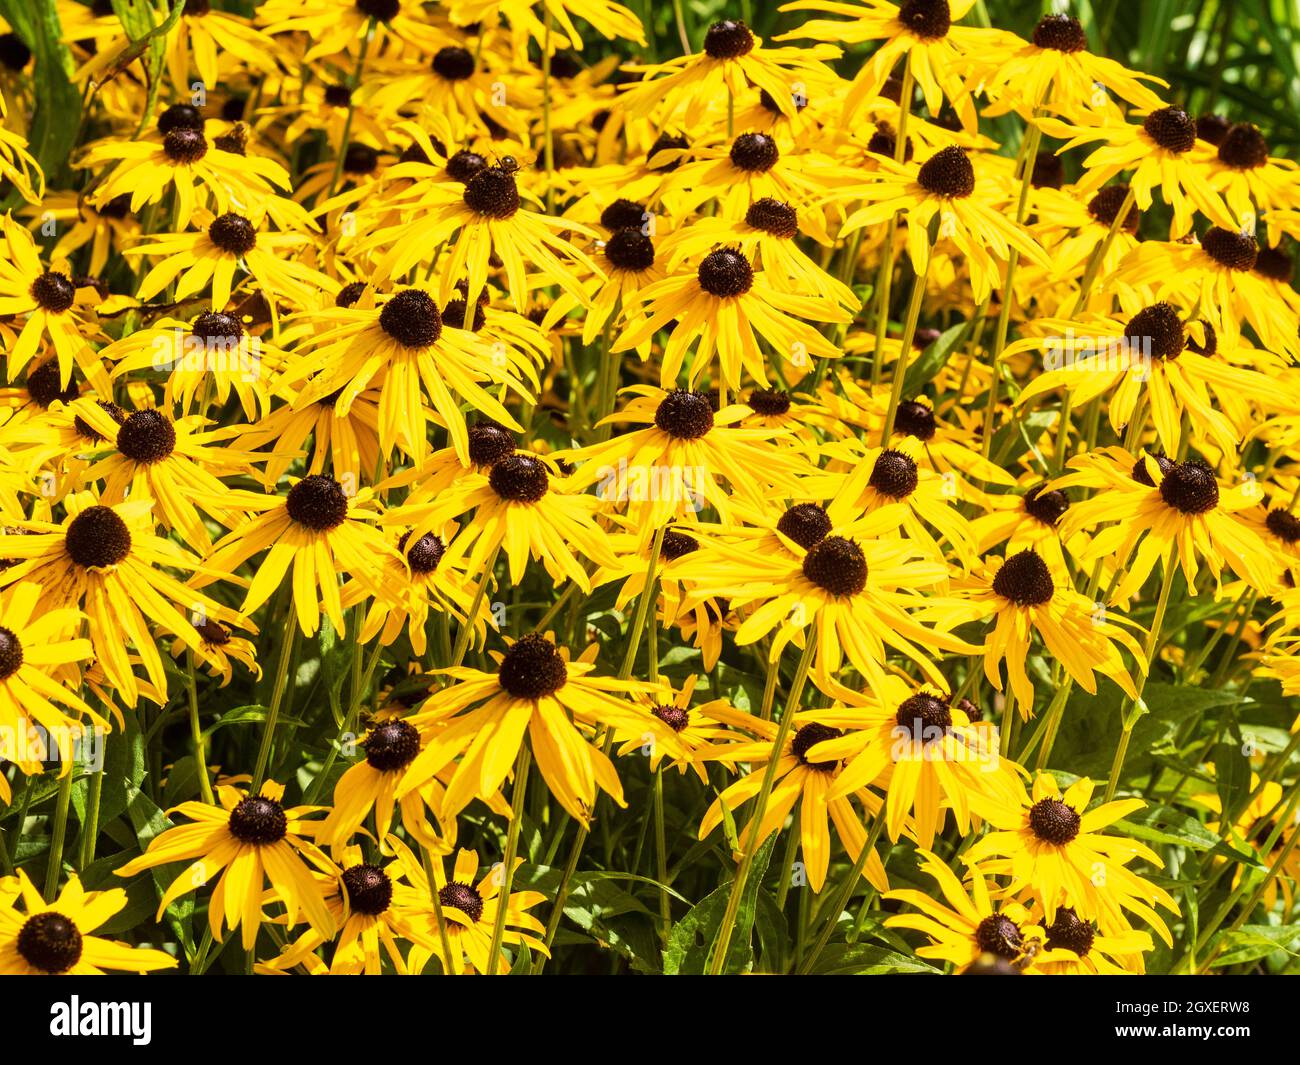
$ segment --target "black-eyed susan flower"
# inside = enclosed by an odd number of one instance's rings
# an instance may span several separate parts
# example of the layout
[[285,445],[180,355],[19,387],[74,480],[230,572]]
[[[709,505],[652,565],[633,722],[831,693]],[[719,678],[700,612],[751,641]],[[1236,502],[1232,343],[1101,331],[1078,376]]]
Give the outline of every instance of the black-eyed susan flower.
[[373,291],[368,290],[355,305],[321,309],[310,316],[319,327],[308,348],[297,353],[280,382],[299,387],[292,406],[298,410],[338,392],[333,404],[341,416],[347,413],[354,399],[371,386],[379,390],[379,439],[385,452],[397,445],[418,462],[428,451],[427,426],[420,399],[425,395],[447,427],[454,447],[464,460],[469,443],[461,403],[466,402],[485,415],[518,431],[519,425],[488,387],[501,384],[517,394],[526,394],[519,377],[532,366],[512,348],[494,348],[456,323],[444,322],[438,305],[424,288],[406,288],[387,297],[377,307]]
[[0,557],[18,560],[0,571],[0,587],[27,579],[42,587],[46,609],[80,608],[84,613],[96,660],[128,704],[133,706],[141,692],[127,647],[134,646],[150,683],[158,691],[166,692],[166,677],[151,627],[180,638],[188,647],[199,647],[202,637],[190,620],[191,613],[224,623],[237,623],[239,615],[170,575],[163,567],[194,572],[201,561],[174,542],[155,535],[151,500],[129,500],[109,506],[99,503],[87,492],[66,499],[67,518],[61,524],[39,519],[18,524],[21,533],[0,532]]
[[[698,836],[703,841],[723,820],[725,810],[735,811],[761,791],[770,760],[777,758],[772,788],[762,823],[739,828],[740,838],[750,847],[757,847],[781,827],[796,805],[800,807],[798,816],[799,838],[810,887],[819,893],[825,883],[832,850],[831,825],[850,858],[856,862],[868,841],[867,831],[849,796],[857,797],[867,815],[880,815],[882,799],[861,787],[831,795],[842,769],[839,760],[813,760],[808,754],[815,746],[838,737],[838,730],[819,722],[816,712],[796,713],[780,752],[773,749],[781,727],[775,722],[717,703],[706,713],[734,730],[732,742],[717,742],[704,758],[749,763],[751,771],[724,789],[704,814]],[[886,891],[889,882],[879,855],[873,850],[863,863],[862,876],[875,888]]]
[[576,491],[543,458],[518,452],[499,458],[485,472],[467,471],[453,485],[429,499],[414,492],[405,504],[393,508],[384,515],[383,522],[409,526],[415,539],[455,518],[470,516],[462,531],[448,546],[448,562],[467,556],[466,570],[480,572],[504,549],[512,582],[521,582],[529,558],[539,558],[554,579],[569,578],[586,591],[591,585],[581,557],[609,567],[617,564],[606,540],[607,534],[596,522],[599,499]]
[[714,508],[724,521],[730,520],[732,495],[758,506],[767,493],[793,494],[799,476],[814,472],[810,464],[776,442],[768,430],[736,427],[748,410],[737,403],[715,413],[706,394],[679,389],[668,391],[651,386],[631,386],[627,406],[605,421],[642,425],[607,441],[566,453],[562,457],[580,464],[568,483],[577,490],[596,485],[599,498],[622,509],[645,536],[672,520],[694,521],[706,506]]
[[646,683],[592,675],[595,648],[576,661],[549,639],[533,632],[512,643],[504,655],[495,655],[497,667],[495,674],[458,666],[445,671],[454,683],[432,695],[409,721],[413,726],[446,721],[450,726],[433,736],[407,770],[397,790],[398,798],[419,787],[459,755],[458,766],[447,788],[446,809],[449,815],[462,809],[473,799],[491,797],[511,770],[521,744],[527,741],[552,796],[578,821],[587,822],[600,789],[622,805],[622,787],[611,761],[591,740],[599,729],[608,728],[640,736],[649,731],[673,758],[684,754],[671,729],[647,711],[624,697],[647,690]]
[[105,728],[107,723],[77,694],[80,679],[79,666],[91,659],[91,642],[76,635],[81,629],[82,616],[76,608],[40,609],[41,587],[31,582],[21,582],[0,593],[0,735],[6,738],[0,755],[11,761],[23,762],[19,745],[32,732],[31,724],[40,727],[53,742],[62,773],[71,772],[74,742],[80,738],[83,722]]
[[[409,952],[408,961],[412,972],[420,972],[432,957],[439,957],[444,972],[456,975],[467,973],[509,972],[510,960],[502,955],[493,963],[491,958],[494,930],[503,901],[501,890],[506,875],[500,866],[490,867],[485,875],[479,876],[480,860],[476,851],[461,848],[456,853],[450,874],[442,857],[434,860],[432,886],[421,869],[412,868],[408,874],[412,893],[422,892],[426,898],[436,890],[450,954],[445,954],[439,932],[431,916],[424,921],[422,940],[435,942],[433,948],[416,943]],[[501,945],[519,945],[547,956],[549,952],[543,938],[544,926],[528,911],[547,897],[539,891],[511,891],[504,903],[506,909]],[[523,858],[517,858],[514,867],[523,864]]]
[[310,474],[293,484],[284,497],[246,492],[222,496],[258,515],[232,530],[215,545],[196,583],[210,582],[212,573],[231,572],[254,555],[270,548],[248,587],[243,610],[246,614],[256,609],[276,591],[292,566],[293,603],[299,627],[308,636],[318,631],[322,611],[341,635],[346,632],[338,581],[340,572],[370,586],[372,596],[383,595],[378,570],[394,549],[372,524],[377,516],[371,489],[361,489],[350,496],[336,479],[320,474]]
[[968,866],[980,865],[988,874],[1011,876],[1010,894],[1029,887],[1043,906],[1046,926],[1055,921],[1059,908],[1069,906],[1085,920],[1097,920],[1105,933],[1129,931],[1125,910],[1142,917],[1168,944],[1172,938],[1155,906],[1177,914],[1180,908],[1168,892],[1127,867],[1140,859],[1159,869],[1164,862],[1145,844],[1101,831],[1146,804],[1139,798],[1119,800],[1088,809],[1094,785],[1087,779],[1079,780],[1062,794],[1053,776],[1043,773],[1034,778],[1032,796],[1023,793],[1015,806],[994,804],[980,810],[994,828],[963,855]]
[[252,952],[264,919],[264,890],[268,880],[284,910],[290,927],[302,918],[325,937],[333,937],[337,926],[314,870],[329,871],[332,864],[311,840],[320,825],[311,819],[319,807],[283,806],[284,786],[267,781],[257,795],[249,795],[230,785],[218,786],[219,806],[190,801],[175,809],[192,822],[167,829],[152,840],[144,853],[116,870],[118,876],[131,877],[162,865],[194,859],[172,882],[159,901],[158,920],[173,901],[216,880],[208,908],[208,922],[214,939],[221,942],[224,930],[240,928],[243,948]]
[[132,946],[92,934],[127,907],[127,893],[121,889],[87,892],[74,874],[54,899],[46,903],[22,869],[17,870],[17,892],[6,895],[4,906],[0,906],[0,974],[27,976],[50,975],[104,975],[106,971],[142,973],[177,967],[177,959],[164,951]]
[[970,832],[971,794],[996,796],[1013,801],[1020,783],[1012,766],[998,756],[995,731],[985,722],[972,722],[947,691],[926,687],[916,688],[898,676],[887,676],[875,693],[863,695],[834,682],[827,687],[837,701],[830,709],[811,712],[817,721],[830,727],[838,734],[819,743],[809,754],[812,761],[844,763],[827,795],[833,800],[870,786],[885,790],[887,827],[891,839],[897,840],[905,825],[912,829],[920,846],[930,848],[943,828],[949,808],[962,835]]
[[1005,262],[1013,248],[1029,261],[1046,266],[1049,258],[1030,233],[1018,225],[1002,211],[997,183],[979,176],[968,152],[955,146],[940,150],[923,162],[897,162],[882,158],[878,172],[864,175],[864,182],[839,189],[835,196],[865,203],[849,214],[840,230],[841,236],[884,222],[902,210],[907,220],[907,248],[917,275],[925,273],[933,253],[928,234],[931,219],[938,218],[938,240],[950,240],[961,252],[969,269],[975,301],[983,301],[1001,280],[1000,263]]
[[101,396],[108,398],[111,394],[106,375],[87,339],[99,331],[87,314],[86,299],[79,298],[92,290],[79,287],[64,269],[49,269],[41,262],[37,247],[30,233],[15,221],[9,213],[0,218],[4,254],[0,258],[0,315],[25,316],[7,355],[8,371],[11,375],[22,369],[40,349],[43,340],[47,340],[56,353],[61,385],[67,387],[75,365]]
[[929,942],[917,948],[917,956],[938,959],[963,969],[987,953],[1012,964],[1018,972],[1033,972],[1037,956],[1044,946],[1045,933],[1031,921],[1028,909],[1015,901],[998,902],[991,890],[988,877],[977,866],[970,871],[969,887],[930,849],[920,849],[920,869],[933,879],[942,896],[941,900],[922,890],[911,888],[891,890],[884,896],[892,901],[909,905],[918,912],[893,914],[885,918],[885,927],[914,930],[927,935]]
[[704,255],[694,267],[638,290],[634,299],[645,306],[643,315],[630,324],[612,345],[615,352],[636,348],[665,326],[673,325],[663,352],[660,380],[665,389],[676,385],[690,349],[695,346],[686,371],[692,386],[698,386],[712,370],[716,356],[719,381],[734,392],[740,388],[744,371],[764,385],[769,384],[768,360],[757,338],[766,340],[779,366],[791,363],[804,373],[811,367],[813,358],[836,358],[840,350],[807,322],[845,322],[850,316],[840,305],[823,297],[781,291],[768,281],[764,272],[756,272],[744,253],[734,248],[719,248]]
[[[1006,662],[1008,680],[1022,717],[1032,713],[1034,688],[1025,667],[1034,633],[1038,633],[1049,652],[1086,691],[1096,693],[1098,672],[1112,680],[1132,697],[1137,697],[1132,674],[1134,669],[1145,672],[1147,663],[1140,646],[1120,616],[1104,610],[1053,572],[1042,556],[1029,546],[1002,559],[989,558],[967,578],[957,582],[978,617],[995,616],[994,626],[985,636],[983,650],[985,676],[999,691],[1004,690],[1000,663]],[[1126,664],[1122,651],[1128,650],[1135,660],[1133,668]]]
[[1114,592],[1115,601],[1124,602],[1142,587],[1158,561],[1166,568],[1180,564],[1190,588],[1194,586],[1200,559],[1219,583],[1225,566],[1257,588],[1272,588],[1277,564],[1266,544],[1238,514],[1258,503],[1262,489],[1249,478],[1233,486],[1222,485],[1212,468],[1196,458],[1177,463],[1169,459],[1143,456],[1126,485],[1118,485],[1072,507],[1061,522],[1063,535],[1113,522],[1096,533],[1082,556],[1083,560],[1109,559],[1124,572]]

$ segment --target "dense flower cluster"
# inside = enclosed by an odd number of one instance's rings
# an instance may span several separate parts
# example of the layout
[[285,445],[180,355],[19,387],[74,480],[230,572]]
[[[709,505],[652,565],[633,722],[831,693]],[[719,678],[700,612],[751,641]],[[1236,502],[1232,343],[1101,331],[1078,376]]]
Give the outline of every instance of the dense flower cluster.
[[[0,411],[0,972],[502,973],[539,970],[603,948],[637,971],[817,972],[836,947],[863,968],[1056,974],[1188,971],[1267,960],[1281,940],[1241,929],[1289,923],[1295,902],[1300,680],[1300,308],[1290,242],[1300,239],[1300,171],[1251,123],[1182,110],[1180,88],[1098,54],[1077,17],[1047,14],[1026,38],[978,23],[969,0],[794,0],[767,41],[736,16],[686,32],[677,56],[614,0],[196,0],[136,5],[40,0],[50,18],[2,29]],[[57,159],[44,156],[55,78],[82,101]],[[128,904],[127,887],[151,911],[93,936]]]

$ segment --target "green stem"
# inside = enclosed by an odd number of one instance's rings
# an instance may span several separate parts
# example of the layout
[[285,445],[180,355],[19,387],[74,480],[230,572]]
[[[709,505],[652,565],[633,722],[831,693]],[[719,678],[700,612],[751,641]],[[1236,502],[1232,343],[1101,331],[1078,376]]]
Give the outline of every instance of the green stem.
[[492,576],[499,553],[501,549],[499,544],[492,551],[484,565],[470,610],[457,635],[456,643],[452,653],[451,667],[458,667],[463,664],[474,630],[474,623],[480,611],[486,592],[487,585]]
[[216,803],[208,773],[204,738],[200,722],[194,652],[192,650],[187,653],[187,685],[189,704],[189,718],[197,772],[203,801],[210,806]]
[[80,857],[78,869],[83,870],[93,863],[96,849],[104,776],[102,767],[90,776],[86,800],[86,814],[82,828]]
[[[344,162],[349,144],[355,109],[355,100],[350,96],[341,141],[326,199],[332,198],[337,190],[342,174]],[[353,93],[360,83],[364,65],[376,26],[373,17],[368,23],[355,67],[349,80],[349,88]]]
[[758,846],[758,834],[766,813],[785,743],[791,731],[815,651],[817,640],[817,621],[805,633],[805,647],[799,661],[788,698],[777,731],[750,822],[750,827],[736,875],[731,886],[726,909],[714,944],[710,969],[710,975],[720,975],[724,970],[740,904]]
[[900,403],[908,364],[933,255],[933,246],[927,247],[925,266],[914,278],[900,345],[899,355],[895,365],[890,397],[882,429],[881,446],[887,446],[893,431],[898,407]]
[[531,753],[527,742],[521,742],[515,768],[511,799],[512,812],[509,824],[500,888],[497,898],[497,908],[486,975],[493,976],[497,973],[513,881],[520,827],[524,813],[528,778],[531,762]]
[[1136,720],[1135,711],[1141,701],[1146,681],[1154,665],[1154,661],[1176,571],[1171,558],[1164,563],[1161,590],[1146,643],[1145,652],[1148,669],[1135,680],[1136,697],[1133,701],[1132,712],[1125,708],[1122,734],[1114,756],[1105,794],[1104,801],[1110,802],[1115,794]]
[[275,678],[272,698],[265,722],[249,793],[258,796],[266,775],[281,707],[285,700],[289,679],[289,663],[298,635],[298,628],[292,612],[288,620],[286,637],[282,640],[281,651]]
[[51,841],[48,856],[44,893],[47,902],[54,902],[62,872],[62,858],[66,837],[68,816],[74,772],[75,767],[70,766],[60,779],[53,821]]
[[886,812],[883,804],[875,818],[867,838],[852,869],[841,886],[814,946],[804,959],[799,970],[800,974],[807,974],[812,970],[831,937],[837,924],[839,916],[846,908],[869,859],[880,837],[886,821]]

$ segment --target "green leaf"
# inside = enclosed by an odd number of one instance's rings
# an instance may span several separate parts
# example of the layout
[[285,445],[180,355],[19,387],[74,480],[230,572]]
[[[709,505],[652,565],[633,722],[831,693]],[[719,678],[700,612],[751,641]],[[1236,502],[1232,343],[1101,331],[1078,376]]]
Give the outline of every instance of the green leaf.
[[1295,956],[1300,956],[1300,926],[1294,925],[1285,926],[1247,925],[1239,929],[1227,931],[1222,938],[1225,948],[1213,962],[1213,967],[1224,967],[1258,960],[1279,951]]
[[[717,888],[687,913],[672,929],[664,956],[664,973],[670,975],[698,975],[708,971],[710,960],[734,881]],[[755,854],[739,905],[725,963],[721,971],[730,974],[748,971],[753,962],[751,935],[757,913],[757,899],[778,833],[773,833]]]
[[913,957],[868,944],[831,944],[825,948],[812,972],[829,975],[925,974],[932,975],[941,975],[941,970]]
[[28,45],[34,56],[35,107],[28,134],[29,149],[38,161],[48,181],[56,182],[67,169],[68,159],[79,132],[82,107],[81,95],[71,80],[74,68],[71,53],[62,40],[62,31],[55,0],[0,0],[0,12],[16,34]]
[[1223,742],[1215,745],[1213,757],[1216,774],[1216,786],[1222,810],[1230,812],[1239,809],[1240,801],[1250,790],[1251,770],[1249,759],[1245,753],[1241,742]]
[[906,398],[913,397],[944,368],[955,352],[959,350],[979,318],[975,318],[950,327],[934,340],[906,370],[902,395]]

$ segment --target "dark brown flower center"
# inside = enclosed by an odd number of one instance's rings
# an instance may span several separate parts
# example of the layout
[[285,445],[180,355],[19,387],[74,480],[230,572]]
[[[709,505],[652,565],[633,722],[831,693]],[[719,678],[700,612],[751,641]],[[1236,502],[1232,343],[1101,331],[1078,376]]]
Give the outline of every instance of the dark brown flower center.
[[372,730],[364,742],[367,763],[373,768],[382,772],[392,772],[403,768],[411,763],[420,751],[419,731],[406,721],[392,720],[379,725]]
[[1248,234],[1212,226],[1201,239],[1201,248],[1220,265],[1230,270],[1241,272],[1250,271],[1255,265],[1258,253],[1258,246],[1254,237]]
[[165,135],[163,142],[163,152],[172,163],[179,165],[189,165],[199,161],[207,154],[208,144],[202,132],[194,129],[183,128],[173,130]]
[[21,927],[16,942],[17,951],[30,966],[46,974],[62,974],[73,968],[82,959],[83,941],[80,932],[72,920],[57,912],[47,911],[28,918]]
[[745,402],[755,413],[765,417],[779,417],[788,413],[791,406],[791,399],[788,392],[778,389],[765,389],[760,388],[752,390]]
[[536,700],[553,694],[562,688],[567,680],[566,664],[555,644],[545,637],[534,632],[523,636],[506,651],[498,670],[498,682],[507,693],[517,699]]
[[1260,247],[1258,251],[1254,270],[1257,275],[1286,286],[1291,284],[1294,272],[1294,263],[1291,256],[1278,247]]
[[501,499],[511,502],[536,503],[546,495],[549,487],[549,476],[544,464],[535,457],[514,453],[503,458],[491,466],[488,476],[490,486]]
[[484,421],[468,428],[468,449],[471,462],[480,466],[491,466],[515,452],[516,443],[511,433],[498,424]]
[[684,708],[669,704],[659,704],[651,708],[651,713],[676,733],[682,732],[689,725],[689,712]]
[[47,409],[56,401],[67,403],[78,397],[80,391],[74,377],[70,377],[68,385],[64,387],[61,383],[61,374],[57,359],[50,359],[29,372],[26,381],[26,390],[33,401],[43,409]]
[[666,530],[661,543],[660,554],[661,559],[670,562],[699,550],[699,543],[696,538],[688,534],[674,530]]
[[833,595],[840,596],[850,596],[858,594],[865,588],[868,572],[865,556],[860,546],[852,541],[840,536],[827,536],[808,549],[802,567],[803,575],[814,584]]
[[4,680],[16,673],[23,663],[24,659],[22,644],[14,632],[6,627],[0,626],[0,680]]
[[464,195],[464,202],[469,209],[482,216],[502,220],[513,217],[521,204],[515,177],[512,173],[498,166],[486,166],[467,180]]
[[1052,599],[1056,588],[1045,561],[1033,549],[1026,549],[1007,558],[999,569],[993,580],[993,590],[1003,598],[1023,607],[1044,605]]
[[195,107],[189,104],[177,103],[166,108],[160,115],[157,122],[157,128],[164,135],[178,129],[186,129],[202,132],[204,128],[204,120],[200,111]]
[[64,273],[52,271],[46,271],[34,280],[29,291],[31,296],[41,308],[50,313],[62,313],[71,308],[75,300],[75,285]]
[[1265,523],[1270,532],[1276,537],[1290,546],[1300,542],[1300,518],[1290,511],[1282,508],[1273,508],[1267,514]]
[[937,425],[933,409],[926,404],[913,400],[900,402],[896,415],[894,431],[924,441],[928,441],[933,438],[937,430]]
[[1218,145],[1218,156],[1221,161],[1234,168],[1243,170],[1261,167],[1268,163],[1269,155],[1269,145],[1257,127],[1250,123],[1243,122],[1232,125],[1227,129]]
[[389,22],[399,13],[401,6],[400,0],[356,0],[356,8],[362,14],[381,22]]
[[948,34],[951,24],[951,12],[947,0],[906,0],[899,9],[898,21],[916,36],[925,40],[933,40],[943,38]]
[[810,550],[830,533],[832,523],[825,509],[819,505],[811,503],[803,503],[790,506],[777,522],[777,528],[781,533],[806,550]]
[[442,332],[443,320],[436,304],[428,293],[419,289],[408,289],[399,292],[385,303],[380,313],[379,323],[384,332],[405,347],[414,349],[427,347],[437,342]]
[[976,928],[975,935],[976,942],[981,951],[993,954],[1002,959],[1013,960],[1021,955],[1023,947],[1022,935],[1017,925],[1009,918],[1000,914],[993,914],[983,919]]
[[603,210],[600,217],[600,224],[605,228],[612,231],[631,228],[640,229],[647,220],[647,213],[643,205],[625,198],[618,198]]
[[74,518],[68,526],[65,537],[65,548],[74,563],[84,568],[105,568],[118,564],[129,555],[131,547],[131,535],[123,519],[107,506],[98,505],[89,507]]
[[899,706],[895,718],[897,728],[906,731],[913,741],[927,743],[940,738],[952,727],[952,716],[948,702],[934,694],[922,692],[910,697]]
[[1177,154],[1187,153],[1196,143],[1196,123],[1188,113],[1176,107],[1168,106],[1150,112],[1143,121],[1143,130],[1159,147]]
[[723,248],[709,253],[700,263],[697,276],[701,289],[708,294],[721,298],[738,297],[748,292],[752,286],[754,276],[751,264],[741,252],[735,249]]
[[475,72],[475,63],[473,54],[466,49],[458,46],[442,47],[435,55],[431,65],[434,72],[444,79],[450,81],[461,81],[469,79]]
[[1093,946],[1096,933],[1091,923],[1080,919],[1071,907],[1062,907],[1057,910],[1055,921],[1046,929],[1048,947],[1054,949],[1064,949],[1072,951],[1081,958],[1087,955]]
[[32,52],[19,36],[10,32],[0,35],[0,65],[13,72],[21,72],[32,58]]
[[365,281],[353,281],[341,287],[335,298],[335,306],[343,308],[350,308],[358,302],[367,287]]
[[661,430],[676,439],[688,440],[703,437],[714,427],[714,412],[707,394],[681,389],[670,391],[660,402],[655,412],[655,425]]
[[1199,116],[1196,120],[1197,138],[1217,147],[1222,143],[1231,125],[1227,119],[1219,115],[1211,113],[1207,113]]
[[264,797],[245,797],[231,810],[228,822],[229,833],[239,842],[257,845],[268,845],[276,843],[283,839],[287,833],[287,817],[280,803]]
[[289,517],[298,524],[312,530],[322,532],[336,528],[344,522],[347,516],[348,499],[340,483],[327,475],[311,474],[304,477],[289,490],[286,500],[286,507]]
[[342,876],[342,883],[348,899],[350,909],[354,912],[369,916],[377,916],[385,912],[390,906],[393,892],[391,880],[383,870],[374,865],[362,864],[346,869]]
[[1063,186],[1065,179],[1063,160],[1052,151],[1037,152],[1031,174],[1031,185],[1035,188],[1046,188],[1059,189]]
[[131,413],[120,426],[116,440],[117,449],[125,457],[143,465],[152,465],[165,459],[172,454],[176,443],[176,433],[173,424],[156,409],[146,409]]
[[1061,800],[1050,798],[1045,798],[1031,805],[1028,817],[1029,827],[1040,840],[1060,846],[1068,843],[1077,837],[1081,824],[1080,814]]
[[1147,467],[1147,459],[1153,461],[1161,473],[1162,477],[1167,475],[1175,466],[1175,462],[1164,455],[1156,455],[1146,456],[1146,459],[1140,458],[1135,464],[1132,471],[1132,480],[1149,487],[1154,487],[1155,483]]
[[605,255],[610,264],[617,269],[631,273],[641,273],[651,268],[655,261],[655,251],[652,239],[637,228],[623,228],[614,232],[604,246]]
[[256,247],[257,237],[255,228],[247,218],[233,213],[227,213],[217,217],[209,226],[208,233],[210,241],[221,250],[236,256],[242,256]]
[[404,555],[412,572],[418,574],[428,574],[436,570],[445,552],[444,544],[440,538],[431,533],[425,534],[413,543],[410,542],[410,532],[401,534],[398,544],[399,551]]
[[933,195],[951,198],[962,198],[970,196],[974,192],[975,178],[973,167],[967,154],[963,149],[954,146],[942,149],[921,165],[916,179],[922,188]]
[[779,161],[780,153],[775,140],[766,134],[750,132],[742,134],[735,139],[730,150],[730,158],[733,165],[740,170],[750,172],[767,172]]
[[722,60],[735,59],[745,55],[752,51],[755,46],[755,41],[752,33],[743,21],[727,19],[713,23],[706,32],[703,45],[704,51],[710,58]]
[[[652,145],[647,154],[647,165],[660,152],[668,151],[685,150],[690,146],[686,136],[665,133],[661,133]],[[648,168],[655,171],[664,172],[673,171],[681,165],[681,159],[673,159]]]
[[455,909],[465,914],[473,922],[478,922],[483,913],[484,903],[480,894],[473,886],[460,882],[450,882],[439,890],[439,900],[442,907]]
[[[1125,184],[1107,186],[1099,191],[1089,202],[1088,207],[1089,214],[1099,224],[1109,229],[1113,224],[1129,193],[1129,186]],[[1119,228],[1133,236],[1138,232],[1141,213],[1134,204],[1130,204],[1127,212]]]
[[789,205],[771,197],[765,197],[753,202],[747,210],[744,221],[751,227],[784,239],[793,239],[799,232],[796,210]]
[[208,342],[218,341],[237,342],[244,334],[243,326],[238,317],[229,313],[208,311],[200,313],[193,321],[190,328],[193,336]]
[[800,727],[791,741],[791,750],[803,765],[812,769],[827,772],[834,770],[838,765],[837,761],[810,762],[807,757],[808,751],[819,743],[839,738],[842,734],[840,730],[820,723],[813,722]]
[[1197,459],[1176,463],[1166,472],[1160,485],[1160,494],[1165,503],[1184,514],[1193,515],[1205,513],[1215,508],[1219,501],[1219,487],[1213,470]]
[[473,177],[488,167],[487,159],[479,153],[465,149],[461,149],[454,153],[448,160],[446,167],[448,175],[454,180],[467,185]]
[[352,91],[348,86],[341,84],[330,84],[324,88],[324,99],[331,107],[345,108],[350,105],[352,98]]
[[375,147],[358,141],[352,141],[348,146],[344,154],[343,171],[349,175],[364,176],[375,172],[379,165],[379,152]]
[[1085,50],[1087,46],[1087,38],[1080,21],[1075,17],[1064,14],[1054,14],[1043,17],[1034,29],[1032,39],[1035,46],[1065,53],[1073,53]]
[[1124,334],[1130,356],[1147,356],[1160,359],[1176,359],[1185,348],[1186,336],[1183,322],[1177,310],[1172,304],[1163,301],[1139,310],[1126,324]]
[[1069,501],[1064,491],[1058,489],[1048,490],[1041,484],[1028,489],[1023,499],[1023,506],[1026,513],[1045,526],[1054,527],[1069,508]]
[[914,492],[918,484],[918,468],[916,462],[904,452],[886,448],[878,455],[869,479],[870,486],[884,496],[898,500],[905,499]]

